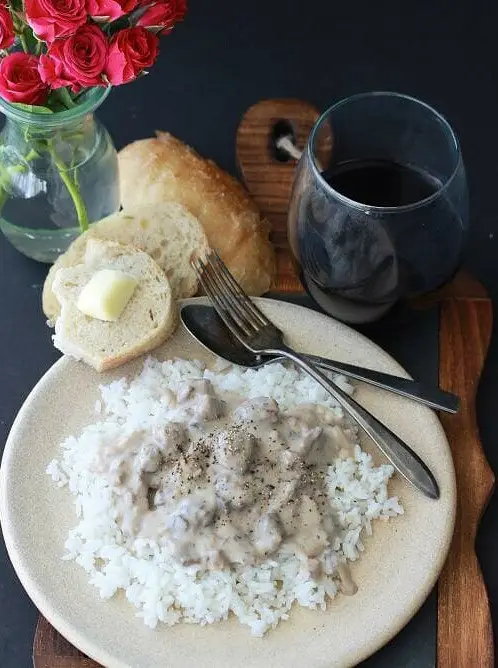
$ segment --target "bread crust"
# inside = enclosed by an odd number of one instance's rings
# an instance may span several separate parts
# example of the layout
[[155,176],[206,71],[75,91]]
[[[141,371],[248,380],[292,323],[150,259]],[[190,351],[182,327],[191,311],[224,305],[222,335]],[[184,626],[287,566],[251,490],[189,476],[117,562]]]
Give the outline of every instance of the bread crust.
[[269,290],[275,276],[275,251],[269,239],[270,225],[260,214],[258,208],[242,185],[213,162],[202,158],[191,148],[168,133],[158,132],[157,137],[135,141],[121,150],[118,157],[122,203],[124,210],[150,204],[160,205],[173,200],[182,204],[201,222],[211,247],[217,251],[247,292],[253,295],[261,295]]
[[[169,254],[165,249],[180,231],[191,249],[202,254],[209,247],[201,223],[187,211],[185,207],[175,203],[169,203],[161,207],[153,206],[142,206],[134,210],[114,214],[96,223],[85,233],[77,237],[71,244],[65,253],[59,256],[48,272],[43,288],[42,297],[42,307],[49,324],[53,325],[60,312],[59,302],[52,289],[53,281],[58,270],[82,263],[87,245],[90,239],[101,239],[134,246],[150,254],[164,270],[170,280],[174,298],[186,298],[197,294],[198,282],[194,270],[189,267],[189,256],[178,262],[166,262]],[[172,230],[172,225],[179,227]]]
[[[53,284],[53,291],[61,305],[61,313],[55,324],[54,345],[61,351],[85,362],[101,372],[118,367],[137,357],[154,350],[171,336],[178,324],[178,307],[173,297],[169,281],[160,266],[146,253],[137,248],[99,239],[89,239],[85,251],[84,262],[58,271]],[[127,272],[140,278],[137,288],[117,322],[104,322],[84,315],[77,309],[77,298],[88,279],[98,268],[124,267]]]

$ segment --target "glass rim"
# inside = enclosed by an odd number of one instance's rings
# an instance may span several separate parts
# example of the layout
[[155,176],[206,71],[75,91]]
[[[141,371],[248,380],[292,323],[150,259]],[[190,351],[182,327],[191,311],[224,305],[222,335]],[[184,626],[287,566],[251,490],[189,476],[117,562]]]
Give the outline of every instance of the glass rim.
[[0,97],[0,111],[9,119],[28,124],[36,125],[42,128],[55,128],[68,122],[77,120],[81,117],[94,112],[104,101],[111,92],[111,86],[104,87],[95,87],[90,89],[85,95],[84,100],[73,108],[48,114],[39,113],[26,111],[18,108],[13,104]]
[[[405,94],[391,91],[373,91],[353,95],[343,98],[326,109],[316,121],[310,133],[306,146],[306,157],[310,164],[313,172],[319,183],[338,200],[344,204],[367,213],[373,212],[384,213],[392,213],[410,211],[423,207],[440,197],[452,182],[462,164],[462,155],[459,141],[449,121],[439,112],[435,108],[419,99]],[[456,156],[456,162],[453,170],[450,175],[435,192],[427,197],[409,204],[398,206],[383,206],[369,205],[352,199],[344,195],[330,185],[324,178],[316,161],[313,149],[317,134],[323,123],[332,112],[345,105],[366,98],[375,97],[400,98],[423,108],[436,118],[446,129],[453,144]]]

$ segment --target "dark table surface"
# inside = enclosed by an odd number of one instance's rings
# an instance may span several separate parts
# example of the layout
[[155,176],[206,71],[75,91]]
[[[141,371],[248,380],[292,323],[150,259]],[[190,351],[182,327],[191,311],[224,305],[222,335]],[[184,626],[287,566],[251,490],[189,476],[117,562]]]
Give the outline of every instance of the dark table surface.
[[[294,97],[308,100],[321,109],[349,94],[369,90],[395,90],[417,96],[432,104],[450,119],[460,138],[467,168],[471,199],[472,225],[466,264],[487,289],[494,301],[498,299],[498,226],[495,213],[496,181],[495,159],[498,154],[498,60],[495,49],[498,4],[476,0],[416,2],[359,0],[354,2],[275,0],[192,2],[186,22],[162,43],[162,55],[150,75],[131,85],[116,89],[99,113],[119,147],[159,129],[169,130],[235,174],[234,136],[241,116],[252,103],[268,97]],[[58,356],[51,346],[40,308],[40,293],[47,267],[25,259],[0,238],[0,372],[0,444],[4,441],[17,410],[33,385]],[[37,613],[19,585],[0,540],[0,668],[24,668],[29,666]],[[498,429],[494,415],[498,401],[498,343],[494,335],[477,402],[478,420],[487,457],[494,470],[498,472]],[[490,595],[494,619],[498,619],[498,498],[490,502],[478,538],[478,551]],[[389,665],[409,665],[408,660],[400,655]]]

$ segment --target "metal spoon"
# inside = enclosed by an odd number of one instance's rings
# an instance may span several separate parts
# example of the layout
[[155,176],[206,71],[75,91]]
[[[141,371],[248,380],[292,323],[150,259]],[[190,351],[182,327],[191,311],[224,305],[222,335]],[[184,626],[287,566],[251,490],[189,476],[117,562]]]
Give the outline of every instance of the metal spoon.
[[[231,363],[241,366],[256,368],[277,360],[284,360],[284,357],[268,357],[262,358],[253,354],[242,346],[232,335],[211,306],[199,304],[183,304],[180,310],[180,316],[185,327],[198,342],[212,352]],[[416,381],[312,355],[304,355],[312,362],[323,369],[352,378],[357,380],[406,397],[435,409],[441,410],[451,413],[456,413],[459,409],[459,400],[455,395],[442,391],[437,388],[426,387]]]

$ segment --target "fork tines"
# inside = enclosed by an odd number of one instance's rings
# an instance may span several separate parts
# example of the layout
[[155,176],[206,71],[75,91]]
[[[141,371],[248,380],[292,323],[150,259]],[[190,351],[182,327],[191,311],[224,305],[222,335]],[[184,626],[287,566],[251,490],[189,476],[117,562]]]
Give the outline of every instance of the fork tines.
[[203,259],[199,257],[193,257],[191,262],[201,284],[216,310],[227,326],[240,336],[249,336],[271,323],[247,295],[215,251],[210,251]]

